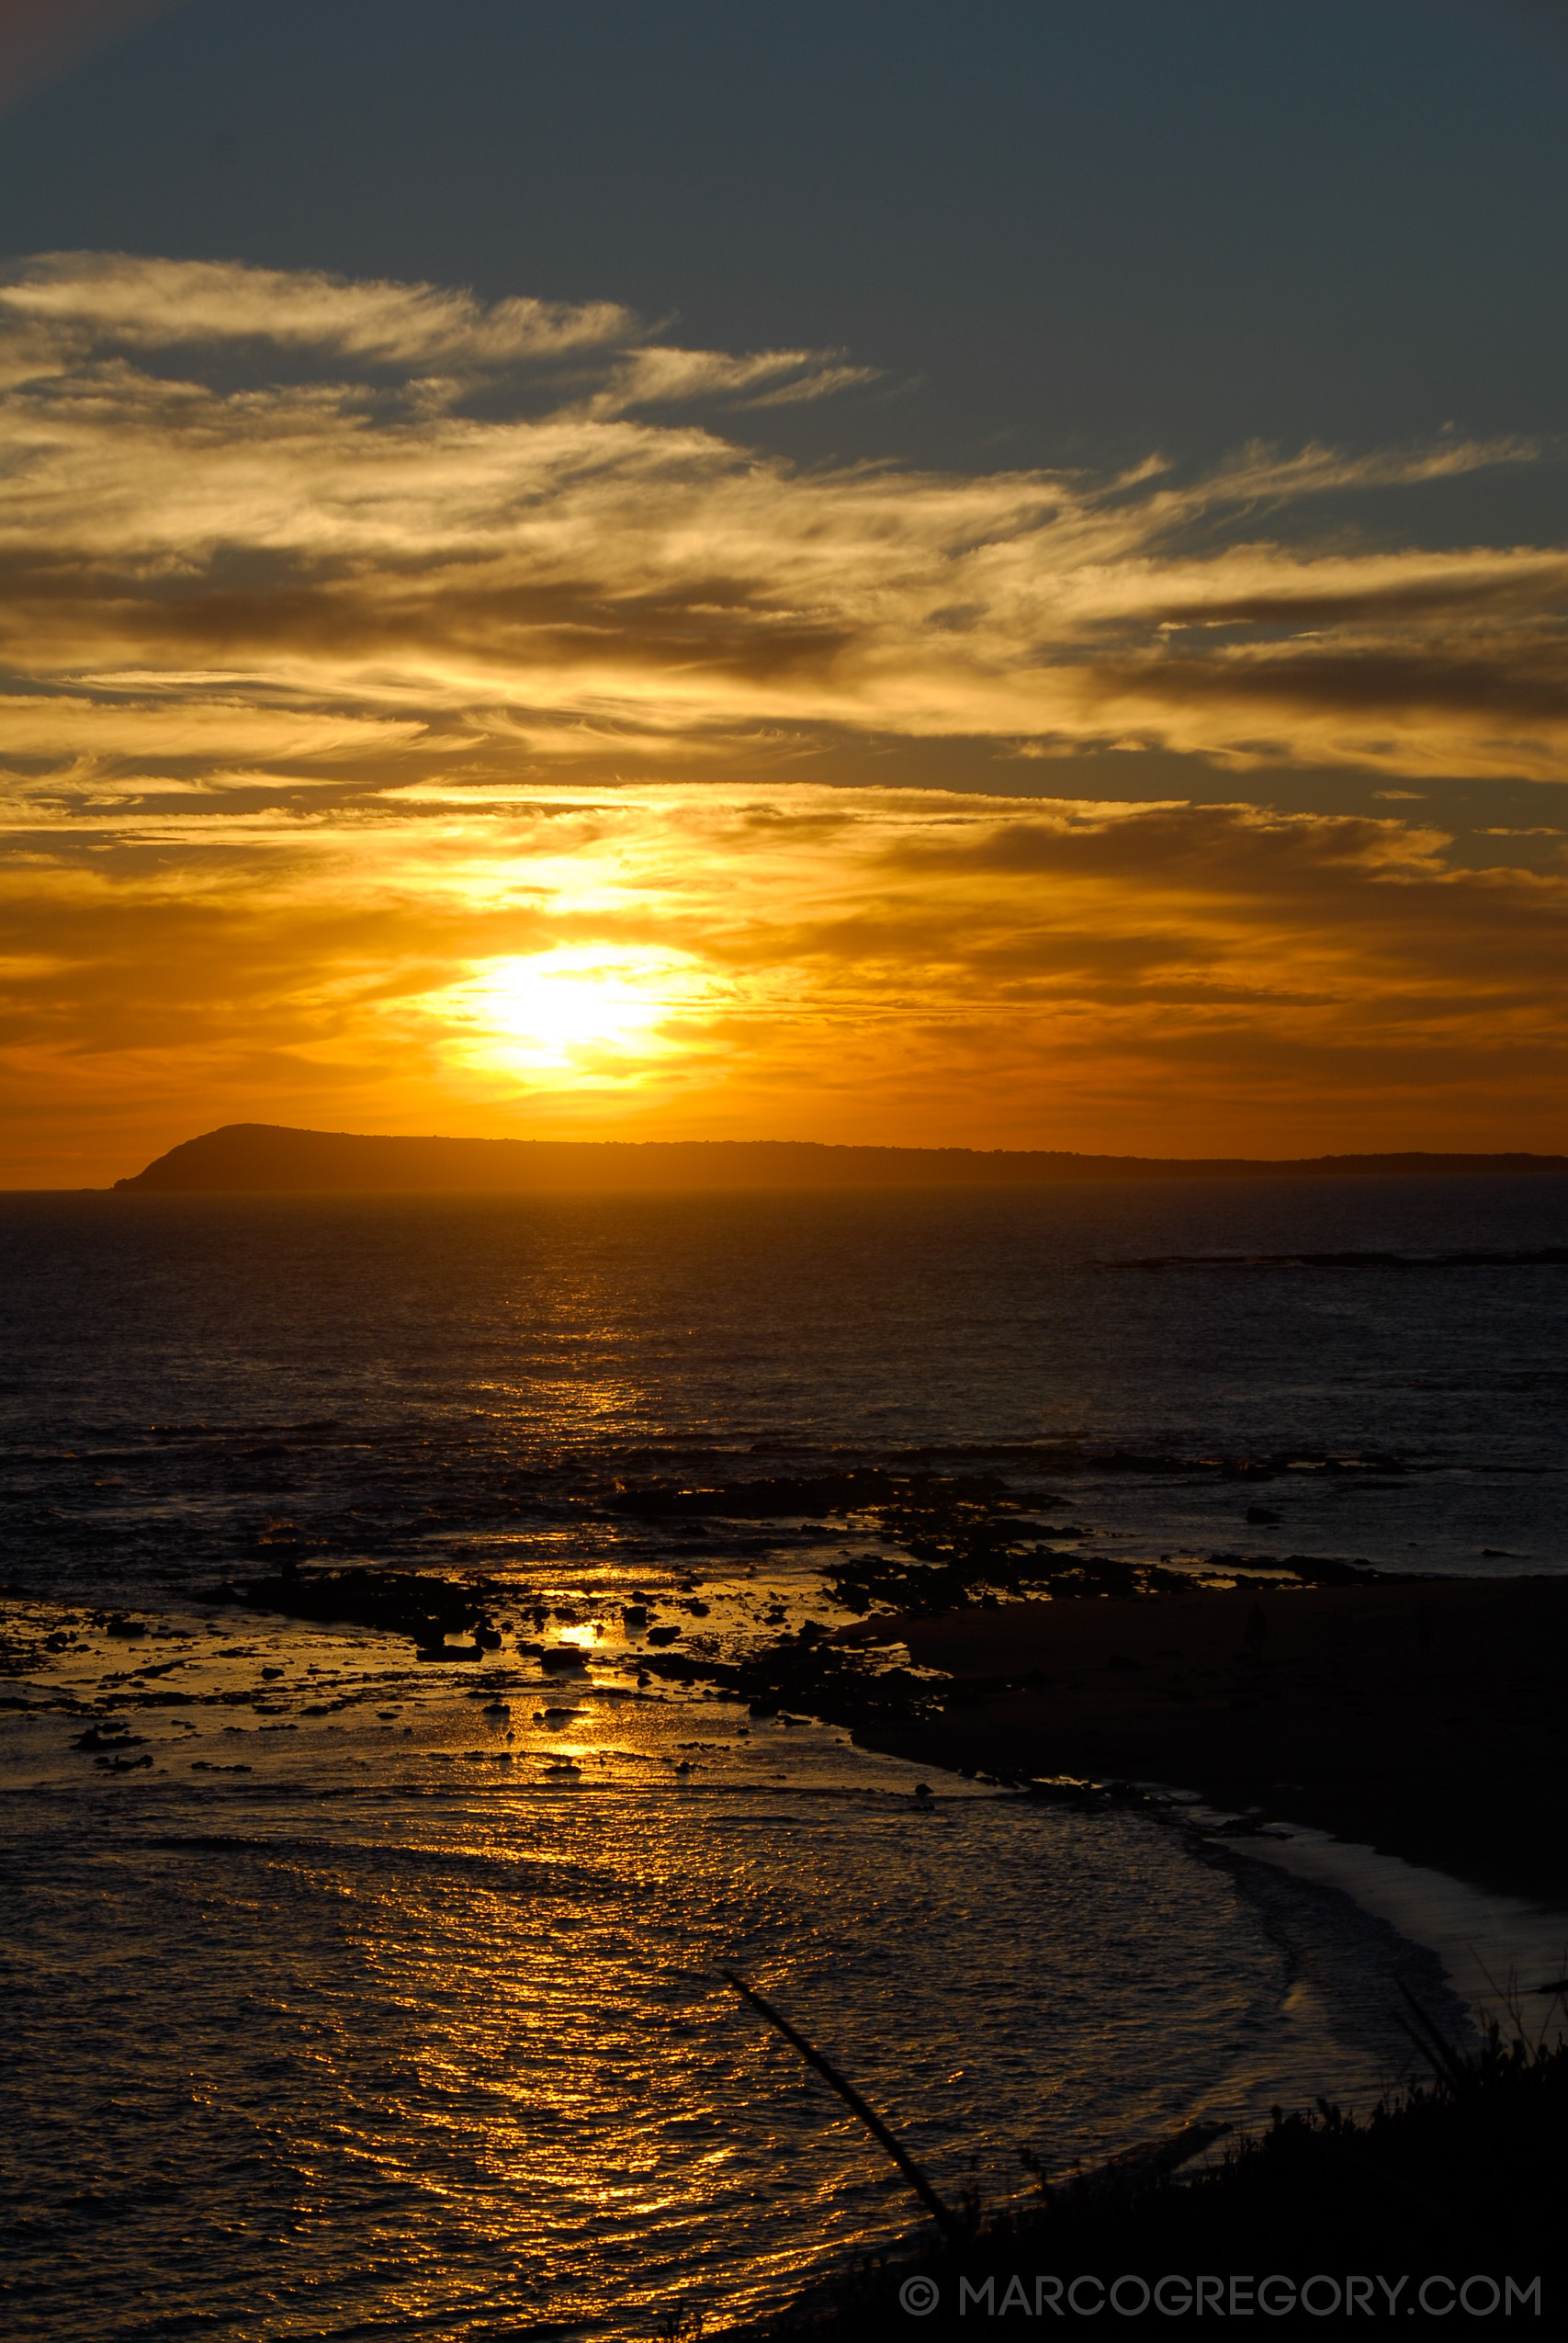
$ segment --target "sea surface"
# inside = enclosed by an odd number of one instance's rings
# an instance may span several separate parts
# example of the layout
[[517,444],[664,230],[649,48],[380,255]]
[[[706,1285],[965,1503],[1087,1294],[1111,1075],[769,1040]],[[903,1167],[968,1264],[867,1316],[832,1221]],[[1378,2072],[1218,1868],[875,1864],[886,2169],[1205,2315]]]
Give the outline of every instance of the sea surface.
[[[1564,1182],[1421,1179],[694,1199],[308,1199],[79,1194],[0,1196],[0,1576],[7,1589],[0,1758],[4,1801],[4,2332],[17,2338],[633,2336],[744,2325],[908,2228],[919,2209],[850,2113],[722,1980],[735,1968],[836,2059],[947,2192],[1000,2201],[1034,2187],[1025,2154],[1058,2175],[1201,2115],[1245,2124],[1324,2094],[1363,2107],[1406,2068],[1393,1975],[1458,2019],[1434,1958],[1336,1892],[1248,1860],[1168,1812],[1032,1804],[985,1781],[931,1775],[853,1746],[844,1729],[649,1671],[647,1621],[669,1622],[688,1658],[729,1658],[843,1619],[829,1573],[849,1556],[904,1556],[897,1517],[779,1500],[780,1485],[874,1470],[1029,1507],[1085,1566],[1159,1564],[1218,1582],[1308,1558],[1463,1574],[1568,1568],[1561,1494],[1568,1277]],[[304,1573],[364,1562],[490,1581],[497,1641],[478,1662],[421,1663],[406,1636],[245,1610],[223,1591],[281,1563]]]

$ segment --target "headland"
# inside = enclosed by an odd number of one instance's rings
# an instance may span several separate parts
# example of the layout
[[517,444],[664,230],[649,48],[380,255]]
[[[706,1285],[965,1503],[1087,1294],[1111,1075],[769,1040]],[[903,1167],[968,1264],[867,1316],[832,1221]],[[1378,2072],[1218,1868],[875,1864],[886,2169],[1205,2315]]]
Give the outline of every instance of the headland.
[[1030,1150],[833,1145],[808,1141],[582,1141],[379,1136],[319,1132],[260,1124],[236,1124],[184,1141],[114,1187],[118,1192],[352,1194],[611,1194],[1028,1186],[1083,1182],[1441,1176],[1568,1176],[1568,1157],[1560,1155],[1405,1153],[1331,1155],[1303,1159],[1161,1158]]

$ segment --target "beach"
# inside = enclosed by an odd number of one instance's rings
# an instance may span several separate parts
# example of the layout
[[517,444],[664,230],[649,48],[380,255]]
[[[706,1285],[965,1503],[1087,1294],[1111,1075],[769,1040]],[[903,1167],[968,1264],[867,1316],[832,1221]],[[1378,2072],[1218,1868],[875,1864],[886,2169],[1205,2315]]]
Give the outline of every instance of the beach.
[[[5,1861],[17,1891],[4,1988],[15,2106],[0,2181],[19,2228],[7,2336],[134,2332],[150,2271],[167,2321],[342,2330],[387,2315],[479,2340],[546,2318],[645,2334],[678,2305],[741,2322],[908,2235],[908,2195],[862,2130],[721,1979],[733,1967],[841,2066],[949,2200],[1033,2201],[1032,2166],[1069,2173],[1201,2119],[1249,2134],[1322,2096],[1361,2113],[1421,2063],[1399,2025],[1401,1980],[1457,2042],[1478,1998],[1448,1949],[1472,1916],[1380,1907],[1372,1845],[1502,1896],[1561,1901],[1551,1784],[1561,1776],[1563,1585],[1558,1500],[1562,1269],[1540,1261],[1389,1273],[1365,1259],[1551,1251],[1562,1233],[1551,1182],[1162,1183],[981,1195],[593,1199],[96,1196],[11,1199],[0,1320],[26,1370],[0,1391],[8,1456],[0,1730]],[[1242,1246],[1235,1268],[1119,1270],[1118,1261],[1204,1257]],[[1065,1774],[1094,1790],[1016,1790]]]
[[879,1748],[930,1765],[1021,1777],[1159,1783],[1197,1793],[1211,1805],[1321,1829],[1493,1892],[1568,1904],[1568,1847],[1562,1831],[1562,1784],[1568,1776],[1568,1583],[1553,1579],[1413,1580],[1364,1586],[1204,1592],[1131,1601],[1032,1602],[894,1621],[877,1620],[842,1632],[843,1640],[904,1640],[914,1663],[952,1675],[940,1718],[910,1727],[879,1727],[865,1737]]

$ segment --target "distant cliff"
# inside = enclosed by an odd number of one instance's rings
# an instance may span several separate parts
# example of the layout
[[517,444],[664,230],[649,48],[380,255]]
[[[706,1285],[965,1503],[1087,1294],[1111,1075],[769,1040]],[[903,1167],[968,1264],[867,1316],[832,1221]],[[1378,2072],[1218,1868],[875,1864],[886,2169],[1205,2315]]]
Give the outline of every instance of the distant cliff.
[[142,1192],[395,1193],[640,1192],[818,1189],[835,1187],[1007,1185],[1114,1179],[1531,1173],[1560,1176],[1568,1172],[1568,1156],[1402,1154],[1328,1156],[1300,1160],[1160,1159],[1060,1152],[840,1146],[792,1141],[560,1141],[357,1136],[240,1123],[177,1145],[116,1189]]

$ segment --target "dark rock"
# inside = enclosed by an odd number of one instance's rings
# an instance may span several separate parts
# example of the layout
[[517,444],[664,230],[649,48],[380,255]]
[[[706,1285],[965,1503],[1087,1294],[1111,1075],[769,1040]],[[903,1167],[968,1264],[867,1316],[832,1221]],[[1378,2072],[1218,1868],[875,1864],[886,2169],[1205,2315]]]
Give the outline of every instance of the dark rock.
[[280,1574],[243,1582],[229,1581],[207,1590],[208,1598],[328,1624],[346,1623],[408,1635],[423,1647],[436,1645],[446,1633],[465,1632],[477,1636],[488,1627],[487,1612],[504,1590],[489,1580],[456,1582],[432,1575],[367,1567]]

